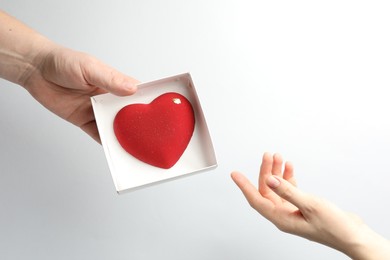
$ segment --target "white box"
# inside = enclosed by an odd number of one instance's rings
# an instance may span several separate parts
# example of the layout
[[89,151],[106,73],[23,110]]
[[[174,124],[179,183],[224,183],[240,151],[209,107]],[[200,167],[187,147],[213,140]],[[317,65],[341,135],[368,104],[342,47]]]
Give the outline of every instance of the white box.
[[[199,100],[191,77],[189,73],[178,75],[138,85],[138,91],[133,95],[124,97],[120,97],[110,94],[105,94],[94,96],[91,99],[100,136],[110,170],[117,192],[120,194],[124,192],[170,180],[200,172],[213,169],[217,167],[216,157],[209,132]],[[168,169],[159,168],[140,161],[125,151],[119,143],[115,135],[113,125],[114,119],[119,110],[130,104],[148,104],[153,101],[156,97],[169,92],[176,92],[186,97],[193,107],[195,119],[195,125],[192,137],[186,149],[183,154],[175,165]]]

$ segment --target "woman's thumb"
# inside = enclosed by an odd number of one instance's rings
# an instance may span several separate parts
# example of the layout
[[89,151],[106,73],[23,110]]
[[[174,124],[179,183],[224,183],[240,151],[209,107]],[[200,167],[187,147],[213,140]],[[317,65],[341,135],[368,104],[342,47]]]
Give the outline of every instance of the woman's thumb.
[[303,207],[305,205],[310,201],[310,197],[290,183],[279,176],[272,175],[271,174],[266,181],[267,185],[277,194],[282,198],[288,201],[299,208]]

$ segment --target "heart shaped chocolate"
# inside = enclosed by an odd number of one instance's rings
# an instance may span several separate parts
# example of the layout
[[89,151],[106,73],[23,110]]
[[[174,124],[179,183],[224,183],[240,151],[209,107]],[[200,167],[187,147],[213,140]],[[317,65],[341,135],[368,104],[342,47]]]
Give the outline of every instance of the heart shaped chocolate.
[[113,126],[115,135],[121,146],[130,154],[136,158],[148,164],[161,168],[168,169],[175,165],[186,149],[193,134],[195,123],[194,111],[190,102],[181,94],[172,92],[161,95],[156,98],[149,104],[133,104],[125,106],[119,111],[115,117]]

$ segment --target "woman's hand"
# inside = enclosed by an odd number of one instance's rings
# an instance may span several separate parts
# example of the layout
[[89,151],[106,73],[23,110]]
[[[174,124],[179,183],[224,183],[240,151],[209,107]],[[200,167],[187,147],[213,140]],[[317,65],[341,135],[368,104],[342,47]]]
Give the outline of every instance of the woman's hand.
[[331,247],[344,253],[356,260],[359,259],[390,259],[390,242],[381,237],[364,224],[357,216],[343,211],[331,203],[319,198],[307,194],[296,188],[296,184],[293,167],[291,163],[287,162],[283,168],[283,161],[281,156],[277,154],[273,155],[265,152],[263,159],[259,176],[259,189],[257,189],[241,174],[234,171],[231,175],[234,181],[242,191],[250,205],[282,231],[303,237]]

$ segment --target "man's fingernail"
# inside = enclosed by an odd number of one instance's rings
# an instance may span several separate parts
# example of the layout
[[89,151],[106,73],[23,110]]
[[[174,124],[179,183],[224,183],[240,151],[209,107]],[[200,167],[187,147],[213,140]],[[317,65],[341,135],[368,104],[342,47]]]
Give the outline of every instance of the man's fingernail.
[[270,176],[267,180],[267,185],[271,188],[276,188],[280,185],[280,181],[274,176]]
[[124,86],[125,88],[131,91],[135,91],[137,88],[135,84],[128,82],[129,83],[125,83]]

